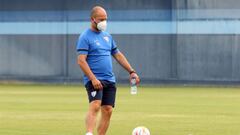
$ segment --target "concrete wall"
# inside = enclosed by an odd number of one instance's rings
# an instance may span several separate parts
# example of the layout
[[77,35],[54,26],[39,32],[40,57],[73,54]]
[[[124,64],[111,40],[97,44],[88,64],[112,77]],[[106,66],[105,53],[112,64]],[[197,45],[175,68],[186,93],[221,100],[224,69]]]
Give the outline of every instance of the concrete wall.
[[[92,6],[97,4],[102,5],[107,9],[109,18],[109,25],[114,23],[119,24],[127,24],[122,27],[118,25],[113,25],[111,31],[114,38],[119,48],[126,56],[130,62],[137,71],[145,83],[181,82],[196,81],[240,81],[240,63],[238,59],[240,56],[240,33],[236,27],[239,23],[240,16],[232,13],[232,11],[239,11],[239,7],[240,3],[236,0],[230,0],[226,2],[223,0],[198,0],[194,1],[190,0],[142,0],[104,1],[56,0],[14,0],[0,0],[0,77],[2,80],[7,79],[25,79],[38,80],[39,78],[43,80],[57,80],[66,81],[81,80],[83,75],[76,62],[76,53],[75,46],[79,35],[84,29],[88,27],[89,13]],[[127,80],[128,75],[114,60],[114,71],[118,81]]]
[[[239,69],[240,61],[236,60],[240,57],[239,47],[240,48],[239,42],[240,42],[238,33],[234,33],[226,34],[231,27],[217,27],[216,29],[226,29],[226,31],[222,33],[216,33],[212,32],[201,34],[203,33],[185,34],[177,34],[176,45],[177,43],[177,56],[178,62],[177,67],[178,79],[183,80],[196,80],[200,81],[204,80],[208,81],[212,80],[217,81],[215,80],[234,81],[239,81],[240,79]],[[235,16],[234,12],[239,10],[240,6],[240,2],[236,0],[231,0],[227,1],[221,0],[179,0],[175,6],[175,9],[178,9],[177,13],[177,20],[181,23],[187,22],[189,21],[193,22],[204,21],[210,23],[222,22],[227,23],[233,20],[238,20],[240,16]],[[205,27],[205,29],[213,29],[210,27]],[[197,25],[193,27],[201,27]],[[239,20],[234,22],[239,23]]]
[[177,6],[177,8],[184,9],[239,9],[240,7],[240,1],[236,0],[227,0],[229,1],[223,0],[176,0]]

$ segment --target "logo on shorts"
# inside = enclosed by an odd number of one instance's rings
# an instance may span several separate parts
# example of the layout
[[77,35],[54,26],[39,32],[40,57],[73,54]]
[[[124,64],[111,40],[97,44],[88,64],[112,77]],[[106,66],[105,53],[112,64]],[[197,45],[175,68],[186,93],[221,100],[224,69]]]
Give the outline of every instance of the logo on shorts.
[[94,92],[91,92],[92,97],[95,97],[97,92],[96,91],[92,91]]

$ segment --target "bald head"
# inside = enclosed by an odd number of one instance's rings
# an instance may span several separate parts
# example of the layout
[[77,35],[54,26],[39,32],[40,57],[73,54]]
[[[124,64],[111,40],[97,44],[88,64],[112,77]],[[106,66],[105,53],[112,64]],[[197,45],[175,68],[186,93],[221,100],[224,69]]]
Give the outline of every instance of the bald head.
[[99,16],[105,16],[103,15],[107,16],[107,14],[104,8],[100,6],[96,6],[92,8],[91,13],[91,18],[95,18]]
[[97,29],[97,24],[99,23],[107,20],[107,14],[104,8],[100,6],[96,6],[92,8],[91,15],[91,28],[94,30],[99,31],[98,27]]

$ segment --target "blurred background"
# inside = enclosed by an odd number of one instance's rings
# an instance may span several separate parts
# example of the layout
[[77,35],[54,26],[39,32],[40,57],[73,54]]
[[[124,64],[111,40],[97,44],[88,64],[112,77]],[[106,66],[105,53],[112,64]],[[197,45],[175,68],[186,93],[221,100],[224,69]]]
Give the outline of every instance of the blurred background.
[[[89,16],[91,8],[96,5],[101,5],[108,11],[108,27],[107,31],[111,33],[115,40],[119,48],[126,56],[141,77],[143,84],[184,84],[188,83],[207,84],[240,84],[240,0],[214,0],[0,0],[0,82],[6,82],[13,81],[59,83],[81,83],[82,79],[82,73],[76,62],[77,54],[75,49],[78,36],[86,29],[90,26],[89,20]],[[114,61],[114,71],[119,83],[127,83],[129,74],[125,71]]]

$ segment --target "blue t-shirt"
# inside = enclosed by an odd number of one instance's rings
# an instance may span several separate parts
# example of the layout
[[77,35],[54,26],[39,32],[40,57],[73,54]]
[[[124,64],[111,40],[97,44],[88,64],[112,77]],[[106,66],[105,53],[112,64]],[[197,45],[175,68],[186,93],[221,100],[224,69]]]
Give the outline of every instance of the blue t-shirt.
[[[87,55],[87,59],[86,60],[91,70],[94,74],[98,80],[105,80],[113,82],[115,82],[115,78],[114,74],[112,70],[112,60],[111,56],[119,52],[119,50],[118,50],[115,42],[112,38],[112,36],[108,33],[103,31],[99,32],[92,31],[91,29],[88,29],[82,33],[79,37],[77,45],[77,51],[79,55],[82,54]],[[88,77],[84,74],[84,84],[85,84],[89,81]]]

